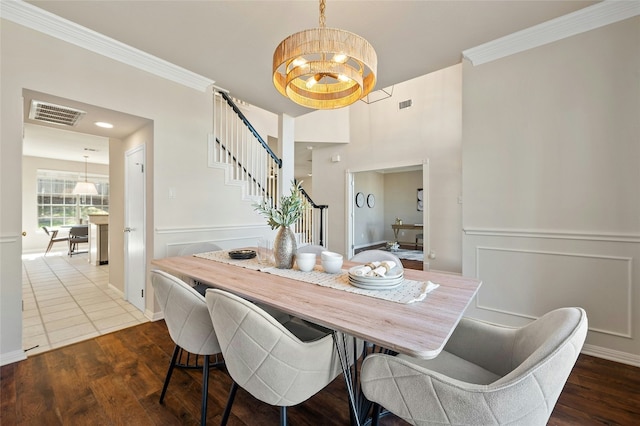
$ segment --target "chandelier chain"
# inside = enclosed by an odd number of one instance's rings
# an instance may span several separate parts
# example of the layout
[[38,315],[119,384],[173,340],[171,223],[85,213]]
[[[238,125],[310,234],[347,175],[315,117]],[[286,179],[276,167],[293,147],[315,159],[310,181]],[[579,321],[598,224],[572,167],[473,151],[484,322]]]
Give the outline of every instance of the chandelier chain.
[[325,7],[326,7],[325,0],[320,0],[319,11],[320,9],[319,24],[320,28],[325,28],[325,13],[324,15]]

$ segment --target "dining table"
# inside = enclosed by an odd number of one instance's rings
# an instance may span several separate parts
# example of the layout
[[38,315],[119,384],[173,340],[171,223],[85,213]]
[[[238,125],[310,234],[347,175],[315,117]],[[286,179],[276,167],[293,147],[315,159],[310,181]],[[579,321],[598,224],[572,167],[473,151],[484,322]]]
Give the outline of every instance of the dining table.
[[326,274],[319,263],[311,272],[303,272],[296,269],[283,270],[257,262],[257,258],[242,260],[231,259],[226,251],[152,259],[153,267],[178,276],[187,277],[201,283],[233,293],[248,300],[268,306],[333,331],[337,349],[341,358],[352,412],[352,423],[359,425],[363,423],[366,415],[357,383],[357,367],[349,365],[339,343],[351,337],[367,342],[367,347],[379,347],[390,353],[400,353],[419,358],[428,359],[434,358],[441,352],[481,285],[481,280],[452,273],[403,269],[403,286],[414,286],[417,297],[402,295],[393,301],[394,293],[387,290],[365,290],[349,286],[349,270],[362,264],[344,261],[341,273]]

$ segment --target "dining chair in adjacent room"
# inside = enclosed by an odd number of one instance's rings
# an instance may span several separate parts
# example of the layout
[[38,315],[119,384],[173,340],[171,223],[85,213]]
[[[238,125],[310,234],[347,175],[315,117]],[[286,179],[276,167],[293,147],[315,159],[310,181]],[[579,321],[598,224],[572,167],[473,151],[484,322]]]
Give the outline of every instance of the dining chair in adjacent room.
[[[215,331],[218,337],[227,368],[233,382],[228,401],[220,425],[226,425],[238,387],[242,388],[259,400],[271,405],[280,407],[280,425],[286,425],[287,419],[286,408],[303,402],[317,393],[334,380],[342,371],[340,360],[335,348],[332,335],[324,333],[295,319],[283,325],[258,306],[231,293],[216,289],[209,289],[206,294],[206,299]],[[351,347],[347,353],[353,352],[353,339],[349,339]]]
[[79,226],[72,226],[69,231],[68,243],[69,245],[69,256],[73,256],[74,254],[85,253],[88,251],[79,251],[79,244],[88,244],[88,226],[84,225]]
[[[221,352],[220,347],[209,313],[204,297],[183,281],[171,275],[159,270],[151,270],[151,280],[156,299],[162,310],[171,338],[174,342],[175,346],[164,383],[159,402],[163,402],[173,371],[177,364],[178,358],[182,348],[192,354],[201,355],[205,358],[201,366],[203,374],[202,384],[201,425],[206,425],[209,368],[215,366],[222,366],[223,362],[218,360],[218,356]],[[211,357],[216,360],[212,362]]]
[[42,227],[45,232],[50,238],[49,242],[44,255],[46,256],[46,255],[51,249],[54,243],[59,242],[68,242],[69,238],[68,233],[67,235],[58,237],[58,230],[49,230],[47,226],[42,226]]
[[[406,356],[370,355],[364,360],[361,371],[362,389],[367,398],[414,425],[469,424],[499,424],[546,425],[561,392],[585,341],[588,326],[586,312],[580,308],[559,308],[520,328],[503,327],[467,318],[461,320],[441,354],[429,361]],[[371,425],[378,424],[376,411]]]
[[349,260],[353,262],[364,263],[376,261],[395,261],[397,266],[402,266],[401,260],[395,255],[390,252],[376,249],[362,251],[356,254]]

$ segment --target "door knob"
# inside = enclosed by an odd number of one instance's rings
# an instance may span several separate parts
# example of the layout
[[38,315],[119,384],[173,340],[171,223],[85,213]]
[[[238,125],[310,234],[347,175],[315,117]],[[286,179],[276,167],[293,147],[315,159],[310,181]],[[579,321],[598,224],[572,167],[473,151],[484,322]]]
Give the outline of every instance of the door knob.
[[129,227],[125,227],[123,231],[124,232],[130,232],[133,230]]
[[27,232],[25,231],[24,232],[23,230],[22,235],[24,238],[27,234]]

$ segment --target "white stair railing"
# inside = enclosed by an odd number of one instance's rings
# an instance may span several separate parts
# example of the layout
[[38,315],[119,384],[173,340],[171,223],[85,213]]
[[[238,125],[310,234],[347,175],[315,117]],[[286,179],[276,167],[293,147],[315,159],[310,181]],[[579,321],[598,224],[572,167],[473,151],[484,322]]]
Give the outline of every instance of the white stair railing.
[[229,167],[232,180],[246,183],[246,194],[253,197],[263,197],[272,203],[277,200],[278,183],[277,179],[282,162],[260,136],[226,92],[214,90],[213,103],[214,115],[213,113],[212,160],[217,163],[225,164]]
[[[278,158],[258,133],[226,92],[214,89],[213,98],[213,133],[210,139],[210,161],[215,164],[222,164],[228,169],[230,179],[236,183],[242,183],[245,188],[245,194],[253,198],[263,199],[273,206],[279,202],[278,187],[278,180],[279,170],[282,166],[282,160]],[[326,245],[327,226],[328,224],[326,210],[328,206],[315,204],[303,188],[304,212],[302,216],[294,226],[294,231],[298,237],[300,245],[313,244]]]

